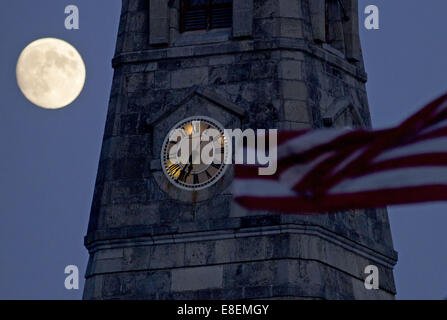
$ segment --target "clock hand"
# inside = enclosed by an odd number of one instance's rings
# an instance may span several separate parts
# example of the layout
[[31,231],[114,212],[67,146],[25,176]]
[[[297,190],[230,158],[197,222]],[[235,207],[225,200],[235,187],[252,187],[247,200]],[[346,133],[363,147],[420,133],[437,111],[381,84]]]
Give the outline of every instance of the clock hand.
[[183,180],[184,171],[184,167],[180,172],[179,176],[177,177],[176,181]]
[[[191,165],[192,159],[192,155],[190,155],[189,160],[187,165],[183,168],[182,169],[179,176],[176,180],[182,180],[186,179],[189,175],[192,169],[192,163]],[[186,171],[187,167],[189,169],[188,174]]]
[[185,177],[186,179],[190,174],[191,172],[193,167],[192,160],[192,155],[191,153],[189,160],[188,172],[187,173]]
[[193,168],[193,165],[191,164],[188,169],[188,171],[185,177],[186,178],[190,175]]

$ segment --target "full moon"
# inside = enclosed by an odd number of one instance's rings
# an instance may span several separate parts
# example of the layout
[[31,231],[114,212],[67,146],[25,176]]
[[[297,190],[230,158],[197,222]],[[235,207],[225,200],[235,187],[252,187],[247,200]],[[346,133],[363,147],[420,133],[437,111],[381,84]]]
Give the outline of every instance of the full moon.
[[40,107],[48,109],[56,109],[64,107],[72,103],[80,94],[84,86],[86,75],[85,65],[81,56],[77,50],[70,44],[62,40],[54,38],[43,38],[30,43],[21,53],[17,63],[16,74],[18,85],[25,97],[34,104]]

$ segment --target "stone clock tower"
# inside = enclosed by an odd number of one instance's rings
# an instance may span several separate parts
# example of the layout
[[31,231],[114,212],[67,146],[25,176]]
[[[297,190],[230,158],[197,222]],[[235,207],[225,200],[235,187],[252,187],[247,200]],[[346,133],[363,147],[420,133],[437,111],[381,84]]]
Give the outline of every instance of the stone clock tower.
[[[84,293],[84,299],[248,299],[264,298],[285,299],[307,298],[318,299],[393,299],[395,294],[393,271],[397,256],[393,248],[386,209],[346,212],[328,215],[287,215],[246,211],[232,203],[231,186],[233,169],[184,167],[181,187],[171,177],[177,171],[170,171],[163,159],[166,137],[175,126],[186,129],[195,119],[217,128],[287,129],[320,128],[326,126],[371,127],[365,84],[366,80],[358,32],[357,0],[123,0],[116,50],[113,66],[115,70],[88,231],[85,244],[90,253]],[[365,290],[365,269],[369,264],[379,268],[380,286],[378,290]]]

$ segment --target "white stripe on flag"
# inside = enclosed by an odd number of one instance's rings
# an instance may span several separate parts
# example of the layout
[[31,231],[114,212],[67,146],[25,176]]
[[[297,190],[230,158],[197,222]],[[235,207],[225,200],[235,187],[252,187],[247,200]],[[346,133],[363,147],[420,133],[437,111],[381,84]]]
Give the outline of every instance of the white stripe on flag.
[[443,121],[437,123],[421,131],[419,135],[424,135],[426,134],[442,128],[447,128],[447,120],[443,120]]
[[292,188],[300,181],[311,171],[317,166],[335,154],[335,152],[328,152],[330,153],[325,153],[321,155],[321,156],[310,162],[305,164],[298,164],[293,166],[282,172],[279,178],[280,182],[290,188]]
[[311,131],[301,136],[292,139],[285,142],[278,147],[278,160],[288,157],[292,155],[296,155],[310,150],[318,146],[323,145],[332,141],[339,137],[340,137],[349,132],[351,130],[345,129],[322,129],[320,130]]
[[436,110],[433,115],[433,117],[435,117],[439,115],[441,113],[447,109],[447,101],[443,101],[436,109]]
[[373,191],[385,189],[396,189],[404,187],[411,187],[437,185],[447,185],[447,168],[445,167],[429,167],[411,168],[395,169],[373,173],[372,174],[355,178],[347,179],[343,181],[329,190],[329,194],[333,195],[337,194]]
[[447,153],[447,137],[441,137],[433,139],[426,140],[415,143],[401,147],[395,148],[389,151],[387,151],[376,157],[372,163],[375,163],[396,158],[408,157],[416,155],[438,153]]

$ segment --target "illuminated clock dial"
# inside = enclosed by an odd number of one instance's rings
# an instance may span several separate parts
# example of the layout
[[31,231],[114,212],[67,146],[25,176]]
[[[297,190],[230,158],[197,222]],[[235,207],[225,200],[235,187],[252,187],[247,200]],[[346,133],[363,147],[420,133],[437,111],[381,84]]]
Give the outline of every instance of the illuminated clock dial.
[[208,117],[200,116],[185,119],[174,126],[166,137],[162,147],[161,159],[163,172],[171,183],[180,188],[192,191],[206,188],[214,184],[222,177],[226,170],[229,156],[228,149],[228,142],[222,126],[216,121]]

